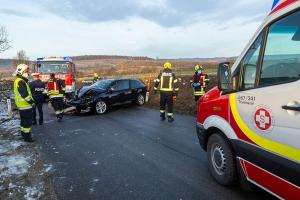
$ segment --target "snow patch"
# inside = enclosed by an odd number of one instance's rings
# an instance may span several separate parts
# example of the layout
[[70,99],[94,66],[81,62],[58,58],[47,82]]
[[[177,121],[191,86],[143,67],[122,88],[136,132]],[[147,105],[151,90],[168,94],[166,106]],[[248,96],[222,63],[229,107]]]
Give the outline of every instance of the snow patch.
[[26,194],[24,196],[25,199],[28,200],[36,200],[40,198],[43,194],[42,188],[40,187],[35,186],[33,187],[26,187]]
[[21,154],[19,155],[5,156],[1,156],[0,159],[0,164],[1,162],[0,169],[0,178],[8,177],[13,175],[20,176],[25,174],[28,170],[30,166],[29,161],[30,158],[27,157]]

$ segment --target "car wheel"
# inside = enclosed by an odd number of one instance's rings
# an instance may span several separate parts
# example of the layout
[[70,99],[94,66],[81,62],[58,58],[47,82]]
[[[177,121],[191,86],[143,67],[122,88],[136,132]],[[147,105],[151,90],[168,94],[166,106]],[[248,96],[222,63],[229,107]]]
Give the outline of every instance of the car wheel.
[[219,183],[226,186],[230,186],[236,183],[237,179],[236,160],[236,158],[232,149],[230,145],[226,139],[219,133],[210,136],[209,140],[208,138],[207,150],[209,166],[210,171],[212,175],[216,180]]
[[103,114],[107,112],[108,106],[106,102],[101,100],[99,101],[95,104],[95,110],[96,114]]
[[144,105],[145,103],[145,96],[143,94],[139,94],[137,98],[136,103],[140,106]]

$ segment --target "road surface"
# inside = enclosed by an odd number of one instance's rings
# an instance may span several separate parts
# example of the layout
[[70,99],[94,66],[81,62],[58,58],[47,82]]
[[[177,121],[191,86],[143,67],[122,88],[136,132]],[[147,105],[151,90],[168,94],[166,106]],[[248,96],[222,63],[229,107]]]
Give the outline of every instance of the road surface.
[[62,123],[56,122],[54,114],[48,114],[48,109],[45,105],[45,126],[35,126],[34,130],[36,141],[41,150],[43,159],[53,165],[52,175],[54,187],[58,199],[82,200],[95,199],[156,199],[170,200],[201,199],[270,199],[269,195],[263,192],[251,193],[243,191],[238,187],[222,187],[213,180],[208,171],[206,154],[200,148],[195,131],[195,119],[189,116],[175,115],[175,122],[171,124],[167,122],[159,122],[159,111],[133,106],[116,109],[102,116],[82,114],[78,115],[66,115]]

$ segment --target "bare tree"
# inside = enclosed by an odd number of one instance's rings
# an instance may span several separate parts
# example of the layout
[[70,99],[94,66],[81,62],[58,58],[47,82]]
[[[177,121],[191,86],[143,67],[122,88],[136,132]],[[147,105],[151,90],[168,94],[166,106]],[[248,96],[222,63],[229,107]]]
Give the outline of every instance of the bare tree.
[[0,26],[0,53],[1,53],[7,50],[11,47],[9,44],[8,37],[8,33],[5,27],[4,26]]
[[19,52],[18,50],[16,57],[14,57],[13,64],[13,66],[16,66],[20,64],[25,64],[29,65],[30,64],[30,60],[29,59],[26,55],[26,54],[25,50],[20,50]]

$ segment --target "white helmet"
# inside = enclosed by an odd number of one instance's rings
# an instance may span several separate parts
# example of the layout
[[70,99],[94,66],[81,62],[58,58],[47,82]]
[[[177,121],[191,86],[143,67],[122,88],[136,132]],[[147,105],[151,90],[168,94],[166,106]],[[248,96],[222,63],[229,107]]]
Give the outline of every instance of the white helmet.
[[23,75],[24,73],[24,72],[28,73],[28,69],[29,69],[28,65],[24,64],[19,64],[17,67],[15,74],[18,75]]

